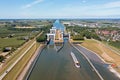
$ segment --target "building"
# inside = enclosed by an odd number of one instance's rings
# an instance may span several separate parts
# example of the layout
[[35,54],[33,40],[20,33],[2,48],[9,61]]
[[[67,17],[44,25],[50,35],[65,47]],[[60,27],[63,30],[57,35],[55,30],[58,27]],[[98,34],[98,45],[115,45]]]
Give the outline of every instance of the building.
[[47,38],[48,42],[50,40],[56,41],[54,40],[63,40],[63,33],[65,32],[65,28],[63,24],[61,24],[59,20],[57,20],[53,23],[53,27],[50,29],[50,33],[47,34]]
[[62,31],[57,29],[56,32],[56,37],[55,35],[56,40],[62,40],[63,39],[63,35]]
[[51,40],[54,41],[55,39],[55,34],[48,33],[47,36],[47,41]]

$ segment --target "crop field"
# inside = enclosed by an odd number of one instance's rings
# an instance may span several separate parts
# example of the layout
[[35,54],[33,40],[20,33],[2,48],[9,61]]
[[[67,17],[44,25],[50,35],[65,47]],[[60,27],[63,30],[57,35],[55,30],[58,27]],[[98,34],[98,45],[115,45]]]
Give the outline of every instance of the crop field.
[[0,38],[0,48],[7,47],[11,47],[9,46],[16,47],[20,45],[26,41],[24,40],[19,40],[16,38]]
[[[30,39],[34,38],[40,31],[35,31],[34,29],[32,30],[27,29],[21,30],[23,29],[18,29],[16,30],[15,28],[15,30],[11,27],[1,27],[0,32],[0,54],[2,52],[3,48],[8,47],[17,48],[26,42],[27,41],[23,38],[27,38],[26,37]],[[10,35],[13,35],[11,38]]]

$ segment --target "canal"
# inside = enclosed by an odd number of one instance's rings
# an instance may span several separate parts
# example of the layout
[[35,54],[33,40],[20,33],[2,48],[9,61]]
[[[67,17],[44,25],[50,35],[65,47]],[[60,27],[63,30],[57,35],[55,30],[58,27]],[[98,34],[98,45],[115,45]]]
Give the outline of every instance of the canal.
[[[64,45],[54,45],[54,42],[50,47],[50,45],[45,47],[36,59],[35,61],[35,65],[32,65],[30,70],[29,70],[27,75],[26,75],[24,80],[101,80],[94,70],[93,69],[86,59],[77,49],[70,45],[69,41],[68,43],[68,38],[64,38]],[[104,79],[105,80],[119,80],[116,76],[111,73],[107,68],[103,66],[103,63],[99,63],[95,60],[93,60],[94,55],[89,54],[92,56],[90,59],[93,64],[95,67],[97,69]],[[80,64],[81,68],[77,68],[74,64],[74,62],[70,54],[72,51],[75,55]],[[60,20],[56,20],[54,24],[53,23],[54,28],[56,26],[57,29],[61,29],[63,31],[65,30],[64,26],[58,21]],[[83,52],[87,55],[91,52],[89,52],[82,48],[79,47],[81,46],[75,46],[77,47]]]
[[[100,80],[100,79],[96,73],[94,72],[92,68],[84,57],[74,48],[66,41],[62,49],[58,52],[56,50],[54,46],[48,46],[42,51],[40,56],[39,56],[37,61],[33,68],[33,69],[29,76],[27,80]],[[72,58],[70,54],[71,50],[75,54],[79,62],[80,62],[81,68],[76,68],[74,65],[73,59]],[[57,47],[59,47],[58,45]]]

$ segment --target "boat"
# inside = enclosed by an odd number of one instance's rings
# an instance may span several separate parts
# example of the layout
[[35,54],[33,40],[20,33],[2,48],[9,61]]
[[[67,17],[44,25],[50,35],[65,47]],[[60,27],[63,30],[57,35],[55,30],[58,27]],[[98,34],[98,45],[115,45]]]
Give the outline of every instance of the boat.
[[80,68],[80,65],[78,61],[76,64],[75,62],[75,66],[78,68]]
[[73,60],[76,67],[79,68],[81,67],[80,64],[77,59],[74,53],[72,51],[71,54]]

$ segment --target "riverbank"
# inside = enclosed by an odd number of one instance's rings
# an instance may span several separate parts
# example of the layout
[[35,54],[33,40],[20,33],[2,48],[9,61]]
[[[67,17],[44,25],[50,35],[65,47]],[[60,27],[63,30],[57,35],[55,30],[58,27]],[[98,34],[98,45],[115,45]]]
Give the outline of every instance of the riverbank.
[[[27,64],[25,62],[29,61],[29,59],[32,55],[32,53],[33,55],[36,49],[36,36],[34,39],[30,40],[24,45],[20,47],[17,51],[15,51],[13,55],[10,55],[12,56],[8,59],[7,60],[5,63],[6,64],[2,67],[1,71],[1,75],[0,78],[4,80],[10,80],[8,79],[15,80],[16,80],[17,77],[20,73],[24,66],[25,65]],[[38,36],[42,34],[42,31],[39,35],[38,33]]]
[[110,64],[114,64],[117,65],[113,67],[115,67],[120,66],[120,55],[117,54],[106,46],[106,45],[101,42],[94,40],[85,40],[81,45],[87,48],[88,49],[92,50],[93,51],[99,55],[101,57],[107,62],[112,63]]
[[118,77],[120,78],[120,67],[119,69],[120,63],[120,56],[110,49],[104,44],[101,42],[94,40],[87,40],[83,42],[80,46],[82,45],[83,46],[89,50],[93,52],[102,60],[106,63],[111,64],[108,68],[108,69]]
[[[2,80],[9,80],[9,77],[11,80],[15,80],[17,75],[21,72],[21,70],[24,66],[26,61],[28,60],[32,53],[34,53],[34,52],[36,48],[36,42],[33,42],[32,45],[29,46],[17,60],[16,58],[16,61],[6,69],[6,70],[0,77]],[[28,58],[27,59],[27,57],[28,57]],[[13,75],[14,75],[14,76],[13,77]]]
[[88,57],[81,51],[75,46],[72,44],[71,45],[77,50],[86,58],[88,62],[96,73],[99,77],[101,80],[105,80],[103,78],[95,67]]
[[23,80],[24,78],[24,77],[30,68],[30,67],[34,61],[36,57],[37,57],[39,53],[42,49],[43,44],[40,44],[39,48],[36,50],[35,54],[33,54],[33,55],[30,59],[29,61],[26,65],[22,71],[19,75],[17,79],[18,80]]

